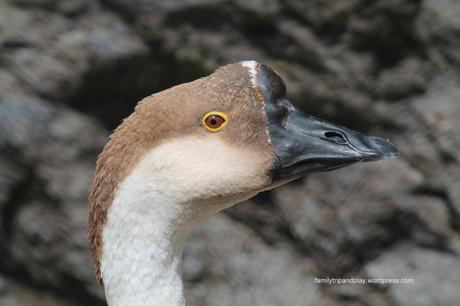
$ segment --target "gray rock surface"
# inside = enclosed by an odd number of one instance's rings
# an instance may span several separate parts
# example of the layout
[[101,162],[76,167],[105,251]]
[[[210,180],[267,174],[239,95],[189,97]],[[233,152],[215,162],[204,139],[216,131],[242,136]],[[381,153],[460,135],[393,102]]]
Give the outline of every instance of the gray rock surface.
[[[16,306],[27,305],[104,305],[103,293],[95,281],[90,264],[86,238],[87,191],[93,175],[95,160],[110,132],[143,96],[203,76],[222,64],[253,58],[274,67],[285,78],[291,98],[309,112],[362,131],[390,138],[401,150],[402,158],[396,161],[362,164],[329,173],[315,174],[231,208],[198,227],[188,241],[184,257],[184,273],[188,305],[455,305],[460,299],[457,287],[460,277],[460,86],[460,2],[452,0],[336,1],[262,0],[258,1],[194,0],[172,1],[134,0],[65,1],[45,0],[2,0],[0,8],[0,305]],[[315,277],[414,278],[414,284],[359,285],[355,284],[329,285],[315,283]]]

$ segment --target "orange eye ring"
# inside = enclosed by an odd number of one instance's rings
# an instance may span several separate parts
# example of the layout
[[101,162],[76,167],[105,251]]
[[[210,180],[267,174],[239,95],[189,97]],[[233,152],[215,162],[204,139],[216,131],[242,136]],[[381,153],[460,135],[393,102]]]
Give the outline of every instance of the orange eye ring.
[[213,111],[215,112],[210,112],[203,116],[202,122],[204,127],[210,132],[217,132],[223,129],[226,125],[228,121],[227,115],[221,112],[217,112]]

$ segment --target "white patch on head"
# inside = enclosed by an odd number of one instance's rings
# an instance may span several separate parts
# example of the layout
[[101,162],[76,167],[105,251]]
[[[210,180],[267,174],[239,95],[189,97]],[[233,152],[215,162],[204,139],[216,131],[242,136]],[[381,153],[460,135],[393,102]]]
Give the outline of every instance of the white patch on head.
[[[252,85],[255,89],[256,88],[257,72],[257,67],[258,63],[256,61],[252,60],[249,60],[245,61],[241,61],[240,64],[244,67],[248,69],[251,80]],[[271,143],[272,142],[270,136],[268,127],[266,128],[266,132],[268,139],[269,143]],[[262,99],[262,103],[265,104],[265,103]]]
[[269,130],[270,129],[266,128],[266,132],[267,138],[269,143],[272,143],[270,135]]
[[251,80],[251,82],[254,87],[256,86],[257,68],[256,68],[258,64],[256,61],[252,60],[246,60],[248,61],[243,61],[239,63],[244,67],[248,69]]
[[265,168],[267,163],[266,157],[249,149],[233,146],[225,142],[217,134],[208,134],[204,136],[190,136],[167,141],[151,150],[120,185],[108,213],[107,222],[103,231],[103,249],[101,261],[101,270],[107,301],[110,306],[126,306],[165,305],[180,306],[185,304],[181,279],[181,266],[182,244],[191,226],[222,209],[252,196],[266,186]]

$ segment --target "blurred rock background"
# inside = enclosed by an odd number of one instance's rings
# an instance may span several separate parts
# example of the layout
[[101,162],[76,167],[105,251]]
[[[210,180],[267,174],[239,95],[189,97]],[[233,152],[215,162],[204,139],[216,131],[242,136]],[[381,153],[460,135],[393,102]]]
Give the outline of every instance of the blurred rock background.
[[[184,257],[184,274],[189,305],[265,305],[458,305],[460,298],[460,95],[460,2],[453,0],[259,0],[255,1],[235,0],[0,0],[0,306],[35,306],[105,305],[103,295],[95,280],[89,259],[86,234],[87,192],[93,173],[96,158],[109,134],[143,97],[171,86],[206,75],[221,65],[246,59],[254,59],[274,67],[285,79],[291,98],[309,112],[364,132],[390,138],[401,150],[402,158],[396,161],[362,164],[330,173],[316,174],[255,198],[219,214],[195,230],[188,241]],[[317,285],[314,277],[390,277],[413,278],[416,283],[407,285]]]

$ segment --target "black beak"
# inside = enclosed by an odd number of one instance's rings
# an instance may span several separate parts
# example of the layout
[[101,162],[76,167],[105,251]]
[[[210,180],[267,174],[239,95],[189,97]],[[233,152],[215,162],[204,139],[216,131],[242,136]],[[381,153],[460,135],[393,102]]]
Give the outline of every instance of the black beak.
[[299,177],[313,171],[324,171],[331,170],[346,166],[359,161],[372,161],[397,158],[399,154],[395,146],[385,139],[372,136],[367,136],[347,128],[339,126],[309,115],[304,114],[285,98],[275,104],[266,105],[266,110],[269,121],[269,134],[275,150],[275,159],[272,171],[272,176],[275,181]]
[[393,159],[399,156],[398,150],[387,140],[377,137],[364,135],[360,133],[305,114],[293,105],[286,97],[286,87],[279,75],[267,66],[259,63],[253,68],[256,76],[248,81],[255,89],[257,97],[262,97],[265,112],[267,116],[269,136],[274,148],[275,156],[271,171],[273,182],[285,181],[297,178],[314,171],[324,171],[331,170],[346,166],[359,161],[374,161],[384,159]]

